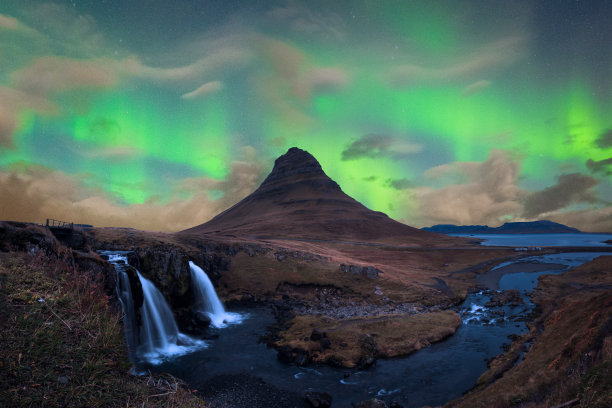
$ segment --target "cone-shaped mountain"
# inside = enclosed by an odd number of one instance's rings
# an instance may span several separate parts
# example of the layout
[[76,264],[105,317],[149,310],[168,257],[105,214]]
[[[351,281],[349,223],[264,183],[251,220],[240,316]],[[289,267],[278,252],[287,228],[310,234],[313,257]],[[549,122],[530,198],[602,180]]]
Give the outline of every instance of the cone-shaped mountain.
[[413,228],[393,220],[383,213],[370,210],[343,192],[339,185],[327,176],[316,159],[309,152],[293,147],[275,161],[274,168],[257,190],[235,205],[216,216],[208,222],[184,231],[190,233],[221,235],[247,239],[268,238],[281,238],[343,240],[373,242],[389,242],[411,244],[433,244],[440,240],[445,241],[447,237]]

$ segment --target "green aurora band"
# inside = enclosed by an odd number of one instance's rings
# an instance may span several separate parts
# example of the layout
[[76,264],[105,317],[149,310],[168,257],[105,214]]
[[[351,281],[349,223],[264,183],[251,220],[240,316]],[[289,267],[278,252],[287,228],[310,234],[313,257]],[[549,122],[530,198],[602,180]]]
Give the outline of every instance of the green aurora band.
[[[39,165],[73,176],[120,206],[189,199],[195,192],[179,187],[184,180],[204,178],[221,182],[228,179],[241,147],[252,147],[263,167],[257,182],[268,172],[273,158],[295,145],[312,153],[343,190],[372,209],[388,213],[391,217],[417,223],[431,220],[417,217],[419,188],[441,189],[449,185],[448,179],[426,176],[429,169],[458,162],[485,162],[494,150],[503,150],[521,167],[517,185],[528,194],[553,186],[561,174],[580,173],[596,179],[596,198],[574,198],[555,210],[606,209],[612,200],[612,168],[592,172],[586,162],[605,162],[612,158],[612,143],[603,137],[612,129],[612,79],[595,74],[587,59],[570,48],[564,65],[550,66],[551,61],[564,60],[551,46],[550,56],[537,57],[539,27],[535,22],[542,13],[529,8],[527,2],[495,12],[495,6],[463,8],[453,2],[390,3],[350,2],[345,13],[339,5],[308,9],[297,2],[265,3],[238,11],[239,30],[229,16],[215,25],[196,25],[159,44],[156,53],[137,45],[112,54],[118,38],[126,38],[125,43],[142,44],[146,32],[132,33],[113,31],[112,17],[121,10],[114,1],[106,12],[91,2],[78,3],[69,15],[78,17],[90,42],[74,50],[60,46],[72,32],[44,31],[27,9],[44,3],[11,1],[0,7],[0,56],[5,64],[0,81],[3,89],[24,91],[18,76],[40,58],[52,57],[60,61],[89,61],[112,73],[112,82],[50,87],[38,93],[56,109],[37,108],[33,103],[7,108],[13,102],[2,92],[4,111],[13,112],[15,124],[7,143],[0,147],[0,171],[18,175],[26,165]],[[237,48],[244,54],[241,60],[204,68],[183,80],[178,67],[197,68],[197,59],[207,57],[206,45],[219,48],[214,38],[227,35],[228,48]],[[380,141],[368,152],[348,158],[342,155],[361,140]],[[192,98],[187,93],[210,81],[221,83]],[[212,185],[206,193],[213,202],[227,192]],[[299,12],[312,19],[310,28],[299,29]],[[191,47],[197,38],[205,38],[200,54],[194,54]],[[521,219],[521,212],[498,215],[496,220]],[[612,72],[608,53],[598,62]],[[287,24],[270,24],[273,16],[282,16]],[[469,174],[459,175],[452,182],[469,182]],[[166,30],[181,24],[168,16]],[[221,15],[228,13],[219,2],[214,10]],[[612,38],[609,27],[602,28],[602,37]],[[497,28],[487,17],[505,21]],[[67,8],[63,2],[54,2],[55,9]],[[523,16],[517,24],[503,20]],[[585,22],[576,16],[576,30]],[[183,8],[198,7],[187,1]]]

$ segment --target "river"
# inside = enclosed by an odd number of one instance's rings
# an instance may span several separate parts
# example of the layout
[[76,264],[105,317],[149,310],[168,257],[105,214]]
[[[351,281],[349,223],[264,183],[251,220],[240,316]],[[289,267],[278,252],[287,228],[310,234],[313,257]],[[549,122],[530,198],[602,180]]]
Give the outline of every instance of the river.
[[219,329],[211,328],[210,334],[218,335],[217,339],[207,341],[207,347],[186,355],[176,357],[157,365],[140,365],[139,369],[147,369],[153,372],[168,372],[188,382],[193,389],[201,388],[207,381],[221,374],[251,374],[281,389],[303,394],[309,391],[326,392],[333,395],[333,407],[350,407],[357,402],[375,397],[389,402],[396,401],[406,408],[442,404],[460,396],[474,386],[478,378],[487,368],[487,360],[502,353],[511,336],[527,332],[525,320],[534,306],[526,294],[535,287],[539,274],[561,273],[572,267],[609,253],[577,253],[531,256],[516,262],[531,265],[538,263],[544,265],[531,273],[518,272],[500,275],[498,285],[503,290],[518,289],[525,303],[495,307],[490,300],[498,291],[486,290],[470,294],[457,310],[464,322],[450,338],[402,358],[380,360],[372,367],[359,371],[324,366],[303,368],[278,361],[276,352],[258,341],[274,320],[272,313],[264,307],[231,310],[244,316],[242,323]]

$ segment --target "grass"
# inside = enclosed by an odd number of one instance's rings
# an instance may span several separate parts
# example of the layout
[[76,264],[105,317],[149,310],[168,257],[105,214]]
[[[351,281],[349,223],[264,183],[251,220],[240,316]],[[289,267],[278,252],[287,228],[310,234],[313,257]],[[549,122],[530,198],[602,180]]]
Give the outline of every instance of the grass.
[[40,254],[0,253],[0,406],[23,407],[108,407],[127,406],[200,407],[205,405],[184,384],[170,376],[134,376],[129,373],[131,365],[127,357],[126,347],[121,329],[121,313],[111,305],[111,299],[104,293],[102,277],[93,275],[75,266],[70,250],[60,248],[60,255],[50,257]]
[[[289,346],[290,348],[306,351],[313,362],[318,363],[331,362],[349,368],[358,366],[370,353],[374,352],[373,357],[389,358],[407,355],[453,334],[460,323],[460,317],[453,311],[440,311],[407,316],[403,315],[345,320],[340,321],[325,317],[308,315],[295,317],[290,323],[289,329],[279,333],[280,339],[276,345],[280,347]],[[325,335],[329,342],[329,348],[325,349],[321,347],[321,342],[309,339],[314,328]]]
[[612,257],[602,257],[559,275],[551,275],[542,277],[533,298],[542,311],[527,337],[534,339],[533,344],[520,363],[514,366],[514,359],[518,353],[519,343],[514,343],[508,353],[493,360],[489,371],[480,378],[478,387],[467,395],[448,404],[447,407],[553,407],[564,404],[579,407],[612,407]]

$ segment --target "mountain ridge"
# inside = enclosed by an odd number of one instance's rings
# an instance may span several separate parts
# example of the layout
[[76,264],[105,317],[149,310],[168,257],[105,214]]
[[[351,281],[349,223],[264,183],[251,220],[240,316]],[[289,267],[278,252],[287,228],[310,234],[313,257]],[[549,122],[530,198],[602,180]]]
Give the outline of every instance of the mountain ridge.
[[468,225],[438,224],[431,227],[425,227],[421,230],[446,234],[513,234],[556,233],[582,233],[581,230],[558,223],[547,220],[537,220],[539,221],[519,222],[508,222],[498,227],[490,227],[486,225]]

